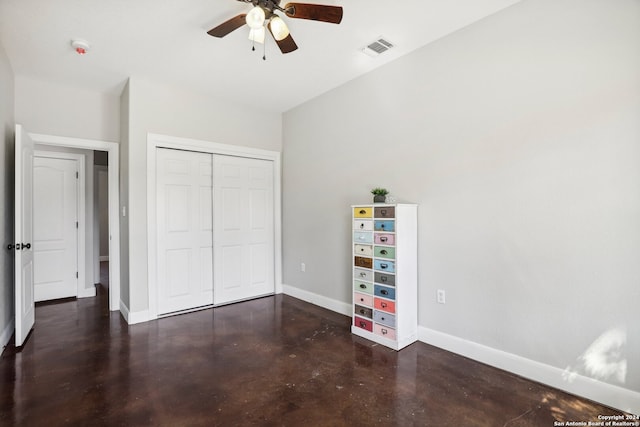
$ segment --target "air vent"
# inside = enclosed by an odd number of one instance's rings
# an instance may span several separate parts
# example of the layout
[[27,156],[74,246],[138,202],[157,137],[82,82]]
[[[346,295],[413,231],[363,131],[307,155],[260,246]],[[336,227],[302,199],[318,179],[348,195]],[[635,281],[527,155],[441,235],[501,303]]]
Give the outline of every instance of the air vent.
[[362,52],[372,57],[376,57],[394,47],[394,45],[388,41],[381,37],[379,38],[362,49]]

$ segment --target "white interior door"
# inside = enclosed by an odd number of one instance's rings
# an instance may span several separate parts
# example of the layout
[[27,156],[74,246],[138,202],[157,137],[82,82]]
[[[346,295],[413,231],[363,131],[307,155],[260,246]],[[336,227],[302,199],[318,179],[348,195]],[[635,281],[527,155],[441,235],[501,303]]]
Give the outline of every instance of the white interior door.
[[22,346],[35,322],[34,280],[34,260],[32,247],[33,225],[33,159],[34,143],[22,126],[16,124],[15,141],[15,229],[14,233],[15,249],[14,289],[15,303],[15,343],[16,347]]
[[157,188],[158,296],[158,314],[164,314],[213,304],[212,203],[212,154],[166,149],[157,149]]
[[33,164],[34,196],[33,219],[34,223],[33,236],[34,266],[34,283],[35,301],[41,301],[78,296],[78,165],[76,159],[42,157],[35,155]]
[[214,155],[214,303],[218,305],[274,293],[274,217],[273,194],[273,161],[220,155]]

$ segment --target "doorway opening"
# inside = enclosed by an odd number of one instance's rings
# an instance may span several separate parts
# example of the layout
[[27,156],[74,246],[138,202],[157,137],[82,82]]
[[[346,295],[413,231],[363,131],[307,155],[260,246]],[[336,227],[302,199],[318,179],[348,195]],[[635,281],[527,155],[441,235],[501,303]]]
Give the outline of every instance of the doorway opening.
[[93,164],[86,166],[92,168],[94,177],[92,185],[93,198],[87,201],[93,208],[93,218],[86,223],[91,229],[94,238],[88,243],[93,245],[91,252],[99,254],[86,261],[87,271],[92,271],[92,275],[86,278],[87,283],[99,284],[108,290],[110,311],[120,310],[120,251],[119,208],[119,145],[113,142],[54,136],[39,134],[29,134],[34,143],[43,148],[52,151],[63,151],[67,149],[88,150],[92,153]]

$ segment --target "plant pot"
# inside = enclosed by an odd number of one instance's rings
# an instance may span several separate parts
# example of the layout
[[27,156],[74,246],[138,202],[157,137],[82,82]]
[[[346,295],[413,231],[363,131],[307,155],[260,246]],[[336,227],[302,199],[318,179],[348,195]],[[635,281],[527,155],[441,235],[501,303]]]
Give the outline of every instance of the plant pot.
[[373,198],[374,203],[384,203],[386,200],[386,196],[382,195],[374,195],[374,200]]

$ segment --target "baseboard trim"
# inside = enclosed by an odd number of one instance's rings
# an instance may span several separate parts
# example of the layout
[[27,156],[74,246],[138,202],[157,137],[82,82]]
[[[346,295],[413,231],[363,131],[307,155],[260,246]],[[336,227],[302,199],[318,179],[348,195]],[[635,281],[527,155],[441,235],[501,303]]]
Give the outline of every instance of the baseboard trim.
[[523,377],[606,405],[621,410],[635,414],[640,414],[640,393],[617,386],[605,383],[585,376],[572,374],[569,381],[564,370],[529,359],[427,328],[419,326],[418,335],[419,340],[423,342],[518,375]]
[[122,315],[129,325],[137,324],[146,322],[150,320],[149,311],[147,310],[135,312],[130,312],[127,306],[120,300],[120,311]]
[[11,338],[13,335],[15,328],[15,319],[12,318],[8,324],[2,332],[0,336],[0,343],[1,347],[0,354],[1,355],[5,348],[9,343]]
[[92,288],[85,288],[80,291],[77,296],[78,298],[82,298],[95,297],[96,295],[96,290],[95,286],[90,287]]
[[311,292],[295,287],[289,285],[283,284],[282,287],[283,292],[282,293],[330,310],[347,316],[352,316],[352,305]]

